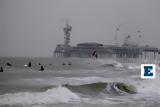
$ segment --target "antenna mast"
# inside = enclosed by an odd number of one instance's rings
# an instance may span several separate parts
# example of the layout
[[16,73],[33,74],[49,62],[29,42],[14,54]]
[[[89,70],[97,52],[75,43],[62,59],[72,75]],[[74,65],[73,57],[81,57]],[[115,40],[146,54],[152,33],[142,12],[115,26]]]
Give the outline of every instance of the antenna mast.
[[141,30],[139,30],[137,31],[138,35],[138,45],[142,45],[140,44],[141,42],[141,37],[142,39]]
[[119,31],[119,27],[117,27],[116,30],[115,39],[114,37],[115,43],[115,45],[118,46],[117,35],[118,33],[117,32]]
[[72,28],[69,24],[69,19],[67,19],[66,22],[66,27],[63,28],[64,34],[65,35],[64,40],[64,46],[67,47],[69,46],[70,42],[70,37],[71,33],[70,33],[72,30]]

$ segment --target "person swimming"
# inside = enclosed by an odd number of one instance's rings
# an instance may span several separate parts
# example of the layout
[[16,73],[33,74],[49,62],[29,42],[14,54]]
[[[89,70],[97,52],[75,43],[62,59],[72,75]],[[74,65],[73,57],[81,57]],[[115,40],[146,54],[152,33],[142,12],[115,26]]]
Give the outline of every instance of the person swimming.
[[61,64],[64,66],[67,64],[63,63]]
[[44,67],[42,66],[41,65],[40,71],[44,71]]
[[3,67],[0,67],[0,72],[3,72]]
[[70,62],[68,62],[69,67],[71,65],[73,64]]
[[28,67],[31,67],[31,62],[29,62],[28,65]]
[[30,63],[23,65],[26,67],[31,67],[31,62],[28,62]]
[[8,65],[6,66],[12,66],[9,62],[5,63]]

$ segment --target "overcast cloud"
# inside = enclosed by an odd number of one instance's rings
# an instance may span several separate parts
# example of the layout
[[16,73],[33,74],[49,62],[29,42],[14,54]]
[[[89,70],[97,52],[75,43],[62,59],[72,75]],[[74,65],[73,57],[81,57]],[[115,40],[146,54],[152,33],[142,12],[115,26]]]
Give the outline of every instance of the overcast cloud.
[[116,34],[116,27],[120,28],[119,34],[117,32],[118,40],[120,43],[127,34],[126,32],[131,32],[132,37],[136,35],[135,33],[139,28],[142,32],[142,39],[141,44],[151,44],[149,45],[160,47],[160,0],[0,0],[0,56],[37,56],[35,57],[44,56],[52,56],[53,51],[57,44],[63,43],[63,39],[64,37],[62,29],[65,25],[66,20],[68,17],[73,28],[71,39],[71,44],[75,45],[80,42],[98,42],[106,44],[114,44],[114,37]]

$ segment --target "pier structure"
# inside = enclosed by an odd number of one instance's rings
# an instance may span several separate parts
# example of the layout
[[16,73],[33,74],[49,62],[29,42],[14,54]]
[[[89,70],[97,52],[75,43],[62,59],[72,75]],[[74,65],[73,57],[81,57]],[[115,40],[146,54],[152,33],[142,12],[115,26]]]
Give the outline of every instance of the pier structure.
[[81,43],[77,44],[77,46],[71,48],[69,53],[71,53],[70,56],[71,57],[77,57],[86,58],[90,58],[92,57],[92,53],[95,51],[98,55],[98,59],[99,58],[111,57],[112,55],[112,50],[107,47],[104,47],[103,44],[97,43]]
[[[160,52],[158,48],[149,46],[150,45],[143,46],[139,46],[139,45],[132,42],[130,41],[131,37],[130,35],[126,36],[122,45],[120,47],[117,43],[117,38],[114,40],[116,40],[115,45],[106,45],[99,43],[93,42],[83,43],[79,43],[75,46],[71,46],[70,43],[70,37],[72,29],[71,25],[68,24],[70,23],[67,23],[65,28],[63,29],[65,37],[64,38],[64,44],[58,44],[55,50],[54,51],[54,56],[57,57],[74,57],[87,58],[91,58],[92,53],[96,51],[98,58],[120,58],[125,59],[123,58],[140,59],[157,59],[160,54]],[[139,39],[141,39],[141,35],[139,35]],[[138,32],[140,32],[139,30]]]
[[142,46],[143,52],[142,53],[142,57],[145,59],[157,59],[160,53],[158,48],[154,47],[149,47],[151,46],[147,45],[143,47]]
[[126,46],[128,47],[124,46],[120,46],[116,47],[110,47],[110,49],[112,49],[113,54],[112,52],[113,55],[112,56],[116,58],[141,58],[142,56],[142,49],[138,47],[134,47]]

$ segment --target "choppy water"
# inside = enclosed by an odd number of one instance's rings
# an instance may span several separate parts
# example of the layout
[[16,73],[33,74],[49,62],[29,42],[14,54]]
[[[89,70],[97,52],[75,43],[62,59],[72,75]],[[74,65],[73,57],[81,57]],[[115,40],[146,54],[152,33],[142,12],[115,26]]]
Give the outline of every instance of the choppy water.
[[[64,59],[42,58],[0,58],[0,66],[2,66],[5,72],[0,72],[0,106],[3,107],[136,107],[160,107],[160,85],[159,78],[152,80],[144,80],[140,78],[140,63],[145,63],[142,61],[131,63],[124,63],[116,61],[112,59],[99,59],[95,61],[91,59],[80,59],[74,58]],[[29,62],[33,63],[31,67],[23,66]],[[44,68],[44,71],[39,71],[41,64]],[[7,66],[6,63],[8,62],[13,66]]]

